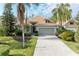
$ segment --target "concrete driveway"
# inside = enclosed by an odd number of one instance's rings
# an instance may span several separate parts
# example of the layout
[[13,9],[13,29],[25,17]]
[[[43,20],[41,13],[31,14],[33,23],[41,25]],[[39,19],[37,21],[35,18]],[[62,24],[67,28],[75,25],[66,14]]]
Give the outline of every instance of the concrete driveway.
[[78,55],[69,48],[60,40],[58,40],[60,39],[55,36],[39,36],[37,42],[36,47],[34,52],[34,56],[76,56]]

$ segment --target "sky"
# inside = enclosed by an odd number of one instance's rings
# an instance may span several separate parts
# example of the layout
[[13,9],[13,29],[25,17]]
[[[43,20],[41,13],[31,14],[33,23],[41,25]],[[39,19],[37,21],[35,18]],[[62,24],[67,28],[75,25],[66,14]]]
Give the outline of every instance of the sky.
[[[29,18],[33,16],[31,15],[38,16],[42,16],[48,19],[48,17],[49,19],[52,15],[51,11],[56,7],[56,3],[48,3],[44,4],[40,4],[38,7],[34,5],[31,5],[30,9],[28,6],[25,6],[26,11],[27,13],[27,17]],[[72,18],[76,17],[77,13],[79,10],[79,4],[73,4],[75,3],[71,4],[70,5],[70,9],[72,9]],[[4,6],[5,4],[0,3],[0,15],[2,15],[4,10]],[[12,11],[16,17],[17,10],[16,12],[16,4],[13,4],[12,7],[13,10]]]

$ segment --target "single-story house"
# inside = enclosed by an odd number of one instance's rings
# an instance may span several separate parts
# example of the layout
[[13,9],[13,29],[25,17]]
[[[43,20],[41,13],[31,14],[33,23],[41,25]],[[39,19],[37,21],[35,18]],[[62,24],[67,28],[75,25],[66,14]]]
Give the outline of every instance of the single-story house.
[[38,34],[41,35],[55,35],[57,26],[57,24],[56,24],[50,20],[43,18],[45,17],[39,16],[35,16],[37,17],[33,17],[33,18],[28,20],[27,23],[32,23],[33,22],[34,23],[35,21],[36,25],[35,23],[36,31],[38,31]]
[[[56,23],[50,20],[43,18],[45,17],[40,16],[36,16],[32,18],[27,20],[25,23],[27,22],[27,24],[34,25],[36,30],[37,32],[38,30],[38,34],[41,35],[55,35],[56,31],[56,29],[59,24],[58,22]],[[63,26],[67,29],[71,30],[76,31],[77,25],[77,21],[72,19],[71,20],[67,20],[69,21],[63,23]],[[33,32],[33,28],[31,26],[29,30],[31,32]]]

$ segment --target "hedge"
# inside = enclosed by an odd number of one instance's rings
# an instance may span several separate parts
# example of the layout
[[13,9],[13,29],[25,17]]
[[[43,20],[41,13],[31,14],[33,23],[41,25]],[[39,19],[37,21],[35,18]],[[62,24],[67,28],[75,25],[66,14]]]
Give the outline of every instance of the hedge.
[[64,40],[70,41],[74,41],[74,32],[70,31],[65,31],[59,35],[60,38]]
[[58,34],[60,34],[65,31],[67,30],[62,26],[58,26],[57,30]]

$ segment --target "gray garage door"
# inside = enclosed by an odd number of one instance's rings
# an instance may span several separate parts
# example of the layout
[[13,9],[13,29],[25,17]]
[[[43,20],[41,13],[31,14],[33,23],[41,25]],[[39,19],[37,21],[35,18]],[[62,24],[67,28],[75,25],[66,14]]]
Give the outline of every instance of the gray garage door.
[[39,28],[39,33],[38,31],[39,35],[55,35],[55,28]]

